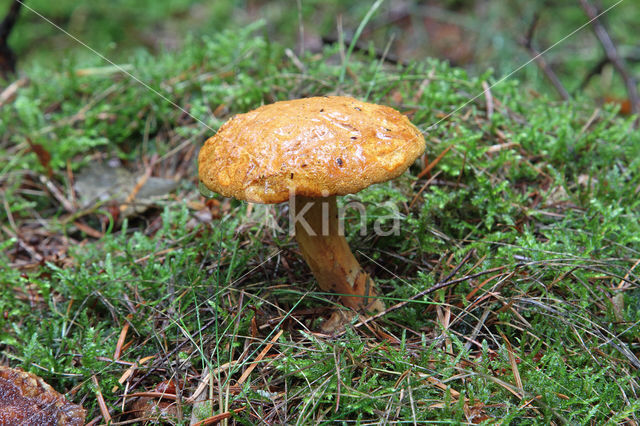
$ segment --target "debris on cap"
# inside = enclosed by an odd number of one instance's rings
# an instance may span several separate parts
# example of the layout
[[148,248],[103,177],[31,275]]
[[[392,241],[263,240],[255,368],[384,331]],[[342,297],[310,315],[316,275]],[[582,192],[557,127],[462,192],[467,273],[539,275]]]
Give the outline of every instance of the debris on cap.
[[0,366],[0,425],[66,425],[71,426],[84,425],[86,412],[80,405],[70,403],[42,379],[34,374],[17,369]]
[[358,192],[372,184],[388,180],[401,175],[425,149],[424,137],[405,115],[390,107],[359,101],[353,98],[340,96],[328,96],[282,101],[260,107],[247,113],[234,116],[221,127],[215,136],[208,139],[199,154],[199,176],[202,183],[211,190],[225,196],[258,203],[277,203],[287,201],[291,194],[312,197],[341,195]]

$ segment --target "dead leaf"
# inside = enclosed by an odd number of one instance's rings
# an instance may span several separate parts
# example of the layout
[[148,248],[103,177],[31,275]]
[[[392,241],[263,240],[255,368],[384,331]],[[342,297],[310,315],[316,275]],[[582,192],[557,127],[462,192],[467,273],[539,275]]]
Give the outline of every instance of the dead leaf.
[[133,173],[119,164],[114,167],[107,164],[95,164],[82,170],[77,176],[74,187],[78,195],[78,200],[82,208],[88,208],[99,202],[106,202],[119,205],[127,205],[119,212],[121,218],[128,217],[136,213],[141,213],[153,205],[160,198],[165,196],[176,188],[178,183],[173,180],[151,176],[143,180],[144,173]]

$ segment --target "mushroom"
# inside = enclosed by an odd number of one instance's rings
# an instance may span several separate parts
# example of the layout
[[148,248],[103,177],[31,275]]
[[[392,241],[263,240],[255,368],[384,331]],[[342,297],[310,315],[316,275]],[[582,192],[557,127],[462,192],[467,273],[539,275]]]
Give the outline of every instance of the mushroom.
[[355,193],[373,184],[389,180],[402,174],[425,149],[425,141],[420,131],[401,113],[390,107],[362,102],[350,97],[330,96],[308,98],[277,102],[231,118],[203,145],[198,158],[200,182],[208,189],[225,196],[256,203],[290,203],[290,216],[295,222],[295,236],[303,256],[322,290],[340,294],[342,304],[362,314],[384,311],[384,303],[376,297],[375,284],[354,257],[340,228],[336,196]]
[[85,411],[81,406],[67,402],[63,395],[57,392],[41,378],[31,373],[16,369],[0,366],[0,425],[17,425],[21,424],[38,425],[85,425]]

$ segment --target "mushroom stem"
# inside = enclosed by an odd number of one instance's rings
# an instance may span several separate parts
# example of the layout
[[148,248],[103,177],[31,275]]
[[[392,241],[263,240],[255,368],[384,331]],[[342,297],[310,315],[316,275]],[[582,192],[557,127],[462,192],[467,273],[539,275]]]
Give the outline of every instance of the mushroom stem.
[[290,198],[290,206],[295,223],[296,238],[299,244],[303,256],[310,268],[322,290],[334,292],[341,295],[341,300],[344,305],[361,313],[368,312],[379,312],[385,309],[383,302],[377,299],[374,281],[363,269],[353,255],[339,225],[339,215],[335,195],[321,199],[299,196],[295,196]]

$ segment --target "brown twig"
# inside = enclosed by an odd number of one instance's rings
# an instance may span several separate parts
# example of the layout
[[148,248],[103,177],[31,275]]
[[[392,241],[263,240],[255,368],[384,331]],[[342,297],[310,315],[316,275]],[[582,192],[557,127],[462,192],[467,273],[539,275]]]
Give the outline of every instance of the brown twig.
[[603,23],[598,19],[598,9],[587,0],[579,0],[582,7],[589,18],[594,29],[596,35],[602,45],[606,55],[609,61],[618,72],[623,80],[626,87],[629,98],[632,113],[637,115],[640,111],[640,99],[637,88],[637,83],[635,79],[628,71],[624,60],[619,54],[617,48]]
[[548,80],[549,80],[563,100],[567,100],[571,98],[568,92],[564,87],[560,80],[551,67],[542,55],[533,45],[533,38],[539,19],[539,15],[536,13],[533,18],[532,22],[524,38],[519,42],[531,55],[538,66],[543,72]]

